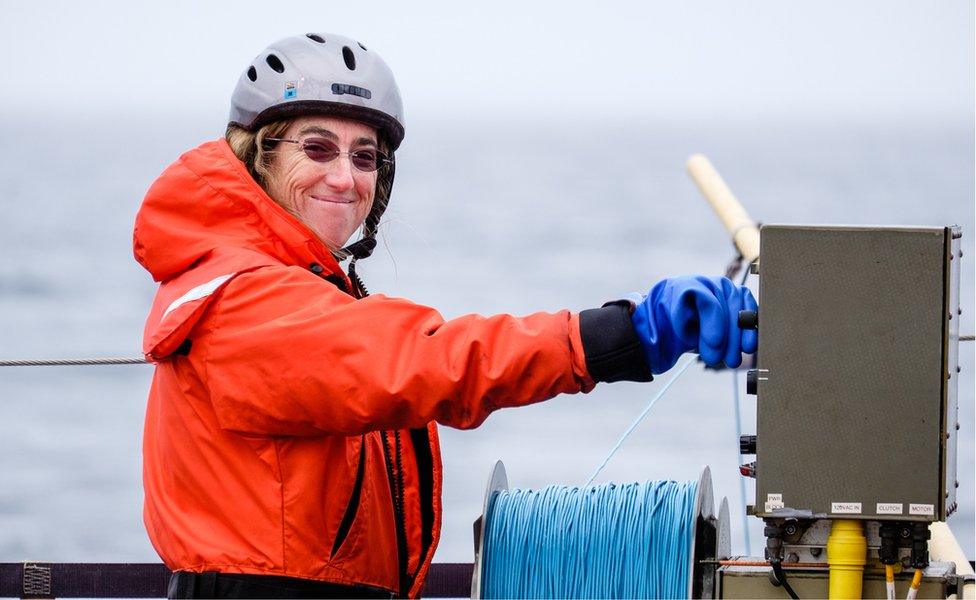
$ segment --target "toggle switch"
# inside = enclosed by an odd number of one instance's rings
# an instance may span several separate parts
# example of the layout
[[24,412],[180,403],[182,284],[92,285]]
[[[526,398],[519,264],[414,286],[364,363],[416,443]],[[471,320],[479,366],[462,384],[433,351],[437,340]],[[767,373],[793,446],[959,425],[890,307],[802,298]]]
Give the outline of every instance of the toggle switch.
[[747,371],[746,384],[746,393],[752,395],[757,395],[758,381],[758,369],[751,369]]

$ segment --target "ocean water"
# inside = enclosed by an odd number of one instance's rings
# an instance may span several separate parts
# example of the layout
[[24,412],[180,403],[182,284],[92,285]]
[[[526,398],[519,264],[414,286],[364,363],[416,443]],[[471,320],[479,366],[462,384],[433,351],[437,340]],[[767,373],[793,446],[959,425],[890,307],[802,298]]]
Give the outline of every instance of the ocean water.
[[[757,119],[728,123],[612,119],[582,115],[571,123],[529,118],[415,119],[399,159],[395,193],[376,255],[361,265],[369,289],[435,306],[445,315],[589,308],[677,273],[722,273],[733,252],[727,236],[682,169],[692,152],[707,153],[755,218],[768,223],[963,225],[963,332],[974,331],[974,150],[972,121],[887,123],[797,119],[790,122]],[[155,290],[150,278],[131,258],[131,225],[142,196],[156,175],[182,151],[220,134],[219,118],[205,124],[198,115],[91,115],[57,119],[4,114],[0,127],[0,358],[39,358],[138,355],[144,318]],[[141,524],[141,430],[151,366],[0,368],[0,561],[156,561]],[[581,484],[661,384],[618,383],[528,407],[496,413],[477,431],[443,430],[445,528],[437,561],[472,561],[472,522],[479,514],[491,465],[503,459],[513,487]],[[728,497],[732,511],[733,550],[744,553],[748,534],[753,553],[761,552],[761,523],[753,518],[743,532],[731,375],[693,368],[671,389],[608,465],[599,480],[692,479],[710,465],[716,498]],[[959,510],[949,521],[970,559],[974,556],[974,356],[972,343],[961,347]],[[742,395],[743,432],[754,432],[755,400]]]

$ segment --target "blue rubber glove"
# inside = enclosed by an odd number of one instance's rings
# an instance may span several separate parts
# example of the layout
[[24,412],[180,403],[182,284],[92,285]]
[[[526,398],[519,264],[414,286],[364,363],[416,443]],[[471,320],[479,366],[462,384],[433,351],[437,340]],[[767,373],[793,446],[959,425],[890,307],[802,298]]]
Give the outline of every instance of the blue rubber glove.
[[757,310],[758,305],[750,290],[744,286],[738,286],[725,277],[684,276],[662,280],[637,304],[632,315],[632,321],[652,374],[660,374],[674,366],[682,353],[696,351],[709,366],[725,365],[733,368],[741,365],[741,352],[754,353],[757,348],[757,331],[738,328],[738,311],[743,310]]

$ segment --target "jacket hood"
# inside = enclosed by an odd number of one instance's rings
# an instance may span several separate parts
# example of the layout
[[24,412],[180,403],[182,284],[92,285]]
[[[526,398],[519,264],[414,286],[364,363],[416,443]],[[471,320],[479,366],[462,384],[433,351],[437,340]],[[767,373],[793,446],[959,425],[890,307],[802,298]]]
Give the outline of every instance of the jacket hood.
[[188,270],[218,248],[237,247],[259,252],[287,264],[307,267],[314,262],[320,264],[325,272],[343,273],[332,254],[310,229],[272,200],[256,182],[224,139],[218,139],[204,144],[185,153],[164,171],[150,188],[136,217],[134,233],[134,256],[156,281],[168,280]]

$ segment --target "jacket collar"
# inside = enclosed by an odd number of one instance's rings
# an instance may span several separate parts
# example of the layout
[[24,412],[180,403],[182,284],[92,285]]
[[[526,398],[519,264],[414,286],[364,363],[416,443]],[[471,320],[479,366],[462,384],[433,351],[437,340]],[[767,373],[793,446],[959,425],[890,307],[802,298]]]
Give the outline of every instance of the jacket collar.
[[345,280],[345,274],[328,249],[309,228],[271,199],[252,177],[223,138],[206,143],[185,153],[162,173],[149,190],[137,215],[134,233],[134,253],[137,260],[158,281],[168,280],[186,271],[204,259],[217,248],[238,247],[259,251],[285,264],[311,268],[323,277],[338,275]]

